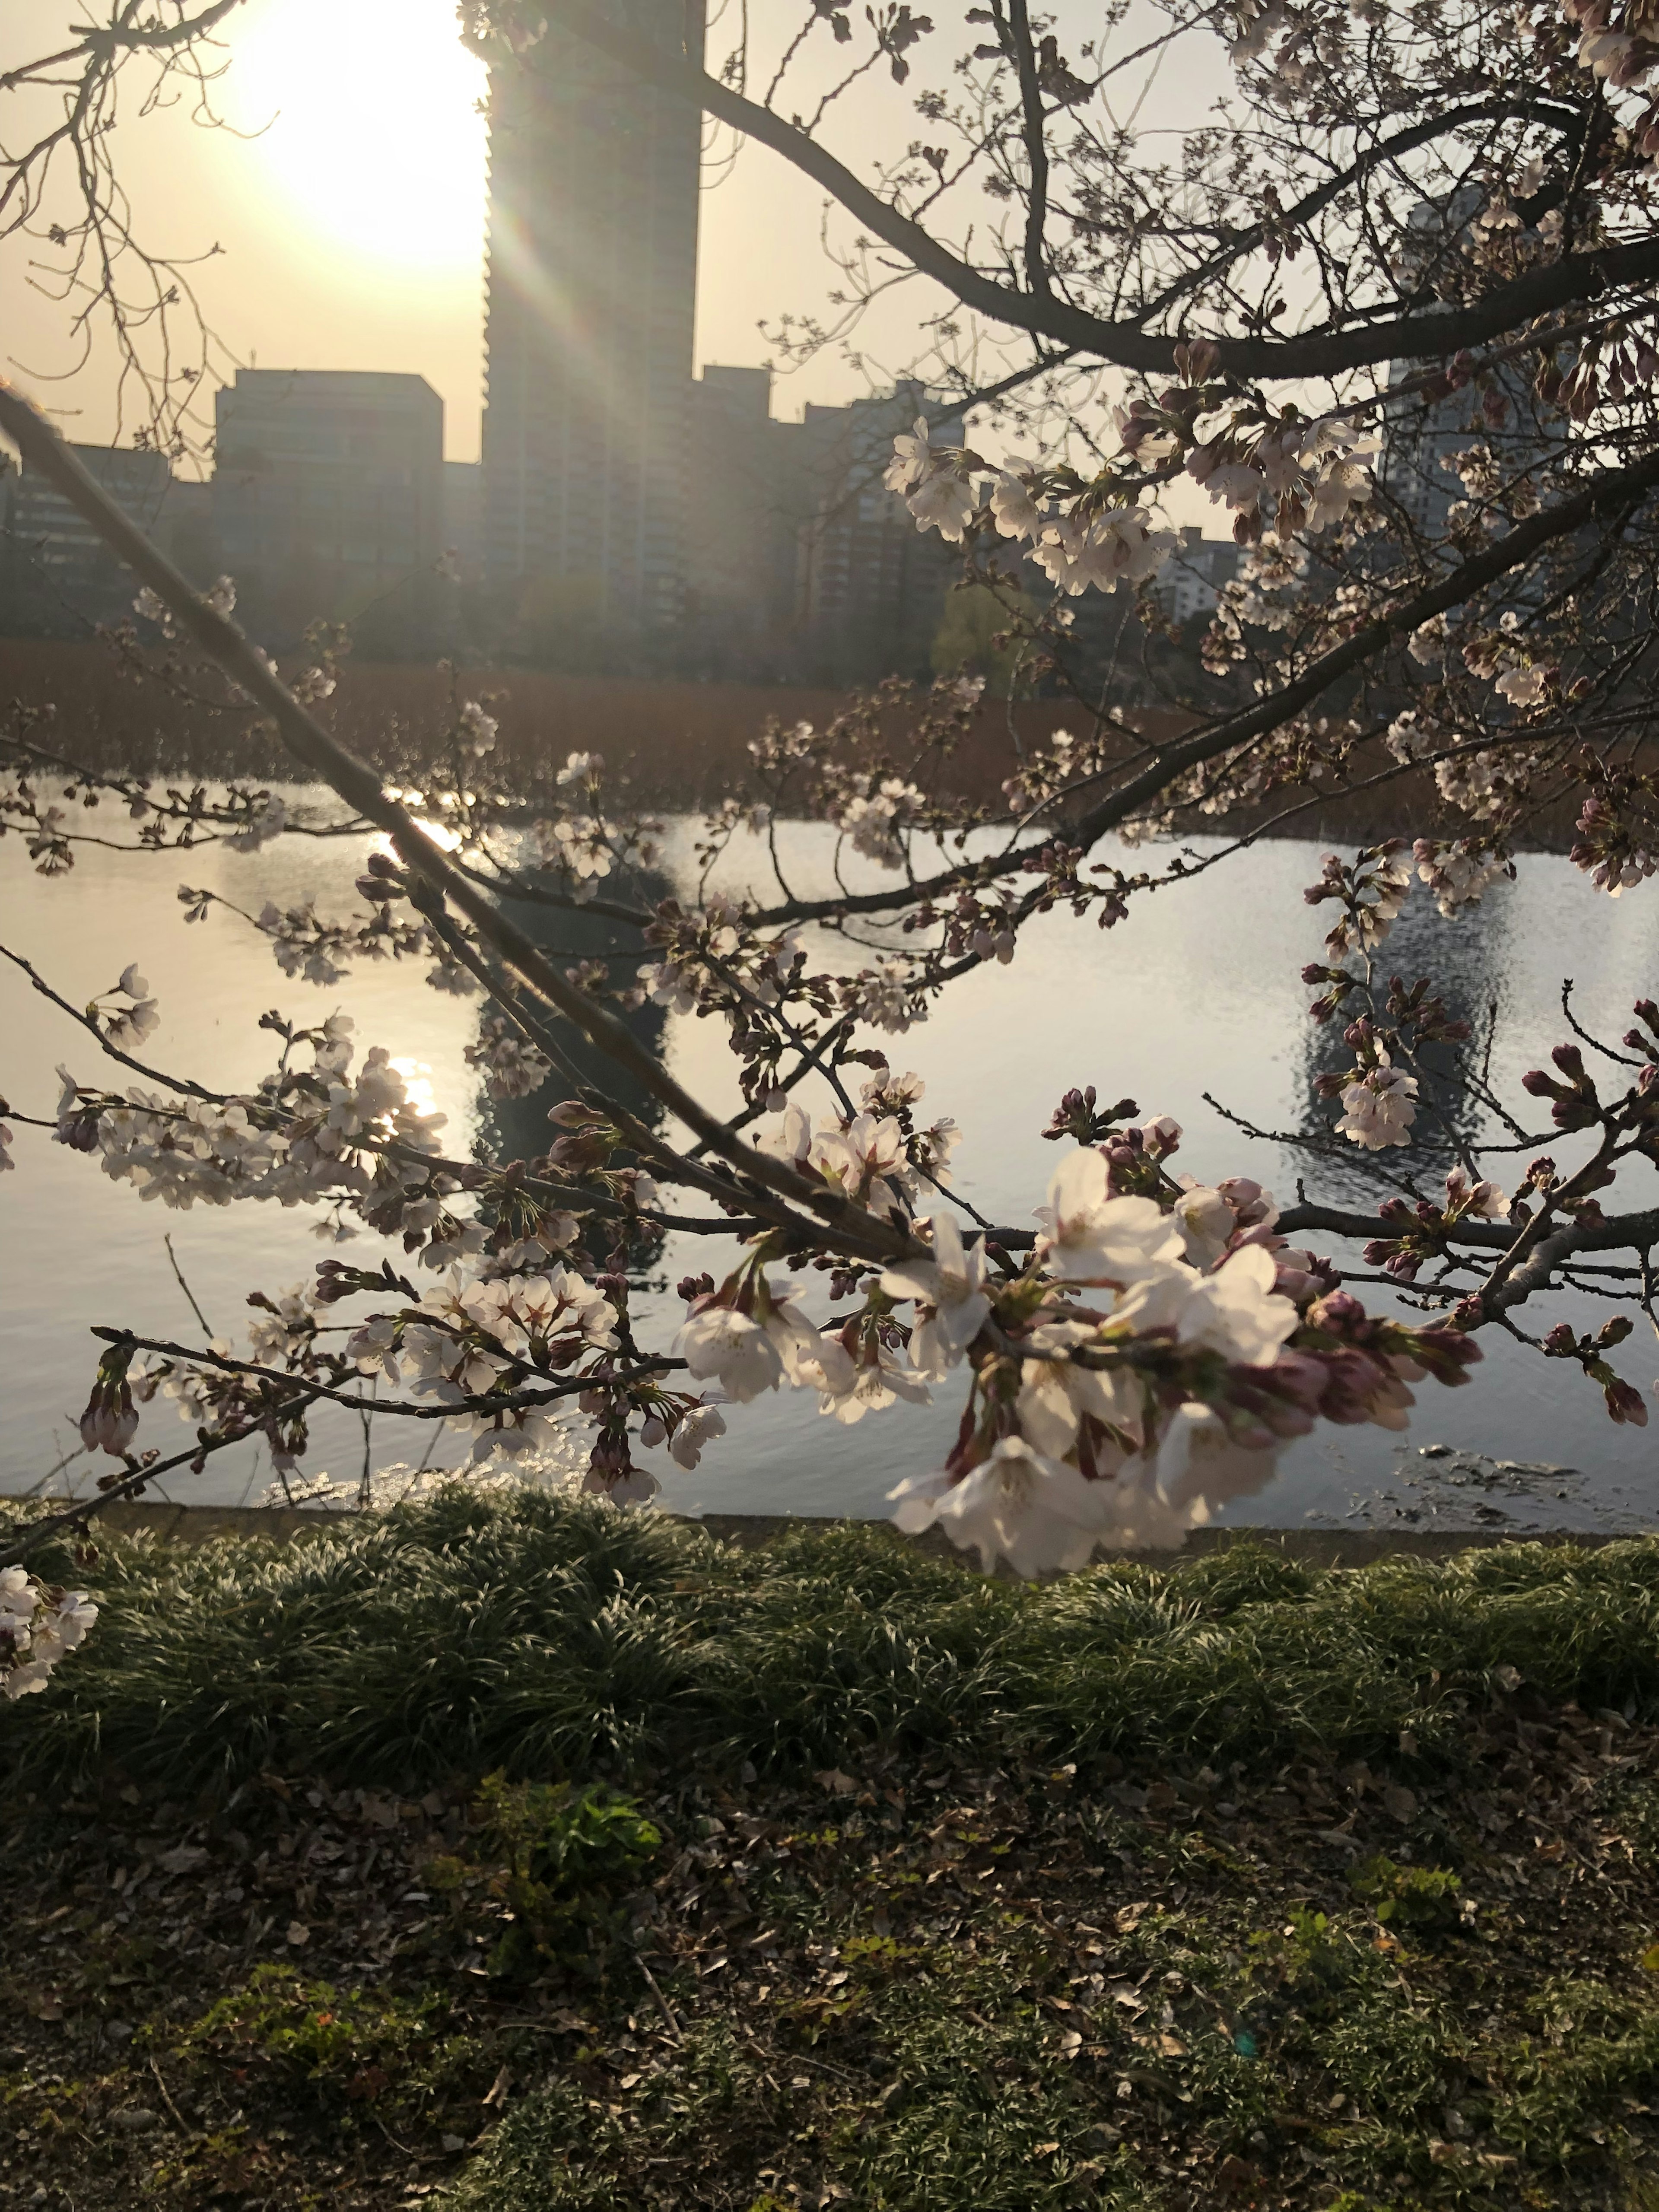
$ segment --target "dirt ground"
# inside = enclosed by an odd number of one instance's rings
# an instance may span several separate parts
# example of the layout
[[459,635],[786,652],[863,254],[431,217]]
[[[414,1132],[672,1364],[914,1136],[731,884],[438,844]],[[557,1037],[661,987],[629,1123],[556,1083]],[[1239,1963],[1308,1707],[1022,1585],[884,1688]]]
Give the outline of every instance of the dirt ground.
[[265,1776],[216,1802],[159,1802],[114,1783],[96,1803],[11,1796],[5,1808],[7,2019],[0,2027],[0,2204],[383,2208],[447,2193],[477,2207],[1281,2207],[1332,2212],[1422,2205],[1638,2208],[1659,2205],[1658,1730],[1539,1701],[1519,1680],[1469,1735],[1457,1783],[1419,1794],[1357,1767],[1251,1774],[953,1771],[945,1754],[782,1786],[752,1781],[643,1799],[528,1784],[430,1792],[417,1802],[298,1776]]

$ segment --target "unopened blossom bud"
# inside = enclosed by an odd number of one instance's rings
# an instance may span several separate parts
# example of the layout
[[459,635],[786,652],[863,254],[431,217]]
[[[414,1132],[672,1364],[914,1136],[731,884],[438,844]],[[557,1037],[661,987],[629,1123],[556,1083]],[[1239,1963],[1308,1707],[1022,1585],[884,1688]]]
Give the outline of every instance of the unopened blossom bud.
[[1636,1002],[1632,1011],[1650,1029],[1659,1034],[1659,1006],[1651,1000],[1645,999]]
[[1339,1336],[1348,1334],[1365,1322],[1367,1318],[1363,1305],[1350,1293],[1338,1290],[1319,1300],[1310,1311],[1309,1319],[1312,1326]]
[[1419,1363],[1443,1385],[1455,1386],[1470,1379],[1464,1370],[1483,1359],[1481,1350],[1460,1328],[1438,1325],[1413,1332],[1414,1346]]
[[1581,1050],[1572,1043],[1564,1043],[1553,1048],[1551,1057],[1556,1066],[1575,1084],[1583,1082],[1586,1078]]
[[688,1303],[702,1297],[712,1294],[715,1287],[714,1278],[708,1272],[696,1276],[687,1275],[681,1279],[677,1286],[677,1295]]
[[1609,1416],[1616,1424],[1645,1427],[1648,1420],[1648,1408],[1639,1392],[1628,1383],[1617,1378],[1604,1386],[1604,1397]]
[[601,1166],[608,1157],[611,1146],[607,1135],[589,1128],[580,1133],[562,1137],[550,1147],[548,1158],[556,1168],[579,1175]]
[[1572,1357],[1577,1355],[1577,1340],[1571,1325],[1565,1322],[1559,1322],[1553,1326],[1542,1340],[1544,1350],[1549,1357]]
[[1449,1317],[1451,1328],[1462,1331],[1469,1331],[1480,1326],[1485,1318],[1484,1308],[1479,1294],[1472,1294],[1460,1301],[1453,1309]]
[[1601,1346],[1609,1348],[1625,1340],[1633,1332],[1634,1323],[1627,1316],[1613,1316],[1603,1323],[1597,1334],[1596,1342]]
[[660,1445],[669,1434],[666,1425],[658,1414],[653,1413],[645,1419],[640,1430],[640,1444],[647,1449],[653,1449]]
[[548,1118],[550,1122],[565,1128],[576,1129],[588,1126],[597,1119],[592,1110],[580,1102],[566,1100],[550,1109]]
[[100,1363],[99,1373],[78,1425],[83,1444],[88,1450],[101,1449],[112,1457],[125,1457],[135,1435],[139,1418],[125,1379],[126,1355],[118,1354]]
[[1522,1089],[1529,1095],[1539,1097],[1559,1098],[1563,1095],[1560,1086],[1545,1071],[1534,1069],[1526,1072],[1521,1079]]
[[1170,1115],[1156,1116],[1144,1126],[1141,1133],[1146,1151],[1153,1159],[1171,1156],[1179,1147],[1182,1133],[1182,1126]]

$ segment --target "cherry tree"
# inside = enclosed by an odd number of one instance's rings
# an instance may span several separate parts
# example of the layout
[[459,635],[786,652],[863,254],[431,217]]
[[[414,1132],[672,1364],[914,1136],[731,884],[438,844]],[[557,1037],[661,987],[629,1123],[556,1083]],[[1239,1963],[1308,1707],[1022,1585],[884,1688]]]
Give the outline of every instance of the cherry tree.
[[[21,394],[0,389],[0,427],[131,567],[135,623],[109,640],[236,708],[325,797],[299,809],[251,779],[165,793],[77,757],[48,718],[12,714],[2,817],[68,896],[91,805],[125,809],[131,842],[153,850],[381,832],[351,911],[231,915],[291,976],[330,983],[354,960],[406,959],[484,1004],[470,1061],[493,1095],[548,1113],[534,1157],[454,1158],[379,1043],[362,1054],[347,1024],[271,1017],[272,1071],[239,1094],[144,1058],[157,1015],[131,947],[111,947],[112,989],[83,1010],[28,969],[100,1056],[11,1101],[11,1121],[167,1208],[269,1200],[403,1241],[407,1267],[328,1258],[301,1291],[257,1294],[250,1343],[180,1343],[108,1328],[82,1433],[112,1462],[104,1498],[261,1434],[282,1468],[304,1466],[307,1412],[322,1401],[464,1431],[484,1469],[580,1431],[582,1487],[627,1504],[654,1495],[653,1453],[691,1467],[766,1392],[805,1389],[840,1423],[947,1392],[962,1408],[954,1448],[895,1492],[895,1518],[1027,1573],[1082,1565],[1098,1546],[1172,1542],[1320,1423],[1406,1425],[1416,1384],[1461,1384],[1493,1329],[1520,1340],[1622,1423],[1645,1423],[1645,1399],[1611,1356],[1653,1309],[1659,1006],[1644,999],[1619,1040],[1571,1032],[1509,1099],[1442,985],[1391,973],[1384,948],[1407,898],[1431,899],[1450,932],[1552,823],[1572,819],[1585,897],[1636,892],[1654,872],[1655,327],[1658,53],[1635,6],[1472,0],[1113,7],[1088,40],[1009,0],[972,9],[958,44],[907,6],[813,7],[723,55],[577,0],[467,0],[464,32],[500,71],[595,53],[617,79],[674,93],[819,184],[846,215],[840,320],[783,329],[795,349],[855,343],[862,316],[904,283],[943,301],[917,366],[939,402],[895,443],[887,490],[961,551],[964,586],[999,596],[1026,671],[1073,699],[1081,732],[1011,756],[998,805],[969,795],[958,763],[987,710],[971,679],[884,687],[823,728],[769,726],[751,744],[752,777],[704,823],[695,884],[653,896],[661,828],[612,789],[598,754],[572,753],[523,825],[487,702],[457,689],[446,738],[415,781],[391,789],[331,730],[332,647],[283,675],[236,627],[232,583],[197,593],[108,501]],[[891,1056],[948,988],[1056,910],[1109,931],[1142,898],[1348,793],[1396,807],[1399,834],[1328,860],[1304,896],[1330,923],[1303,977],[1342,1060],[1322,1075],[1307,1168],[1362,1167],[1377,1194],[1370,1208],[1275,1200],[1248,1172],[1202,1186],[1179,1170],[1180,1127],[1109,1094],[1110,1068],[1082,1068],[1054,1110],[1054,1174],[1025,1223],[989,1220],[951,1189],[951,1153],[975,1100],[929,1101]],[[1177,481],[1228,515],[1245,556],[1155,737],[1091,690],[1078,608],[1115,593],[1155,632]],[[170,3],[143,21],[127,6],[59,57],[71,145],[128,69],[198,67],[226,11]],[[745,1103],[724,1117],[677,1082],[629,1018],[647,1006],[724,1024]],[[1163,53],[1219,61],[1229,88],[1169,155],[1117,113]],[[820,820],[884,881],[802,898],[777,868],[776,822]],[[670,1231],[707,1241],[678,1327],[653,1330],[636,1311],[639,1273]],[[91,189],[64,237],[137,354],[118,299],[125,238]],[[601,916],[636,952],[566,965],[511,915]],[[919,119],[868,183],[853,159],[860,100],[878,85]],[[15,1541],[15,1614],[85,1625],[82,1601],[27,1577],[48,1521]],[[734,898],[708,886],[745,830],[772,854],[774,889]],[[41,141],[15,158],[9,218],[27,228],[56,149]],[[189,393],[150,356],[158,436],[185,436]],[[40,1641],[0,1620],[13,1693],[45,1678]],[[1526,1308],[1546,1294],[1583,1300],[1582,1319],[1529,1332]],[[1206,821],[1231,833],[1200,855],[1159,844]],[[181,1451],[154,1424],[168,1399],[192,1431]]]

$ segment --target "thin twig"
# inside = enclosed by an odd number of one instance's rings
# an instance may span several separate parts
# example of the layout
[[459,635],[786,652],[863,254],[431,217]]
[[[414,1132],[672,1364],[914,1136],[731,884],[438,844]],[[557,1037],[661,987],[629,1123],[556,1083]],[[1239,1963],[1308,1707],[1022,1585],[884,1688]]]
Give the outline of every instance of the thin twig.
[[636,1954],[637,1963],[676,2043],[684,2042],[683,2030],[642,1954]]
[[163,1242],[173,1274],[197,1321],[206,1335],[211,1340],[215,1333],[202,1310],[182,1271],[174,1252],[171,1233],[164,1232]]

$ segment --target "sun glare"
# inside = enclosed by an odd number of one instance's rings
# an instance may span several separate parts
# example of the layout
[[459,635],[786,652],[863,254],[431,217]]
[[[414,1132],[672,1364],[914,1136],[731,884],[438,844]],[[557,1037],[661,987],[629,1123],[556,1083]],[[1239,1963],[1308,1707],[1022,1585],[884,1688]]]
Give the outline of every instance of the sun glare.
[[404,1079],[405,1093],[412,1107],[420,1114],[431,1114],[436,1110],[436,1097],[430,1064],[408,1056],[393,1056],[388,1063]]
[[260,0],[246,29],[230,41],[234,64],[224,83],[224,108],[239,130],[264,131],[246,147],[251,167],[275,204],[267,210],[334,256],[441,276],[479,263],[485,205],[486,127],[477,106],[486,88],[486,71],[458,40],[453,0]]

